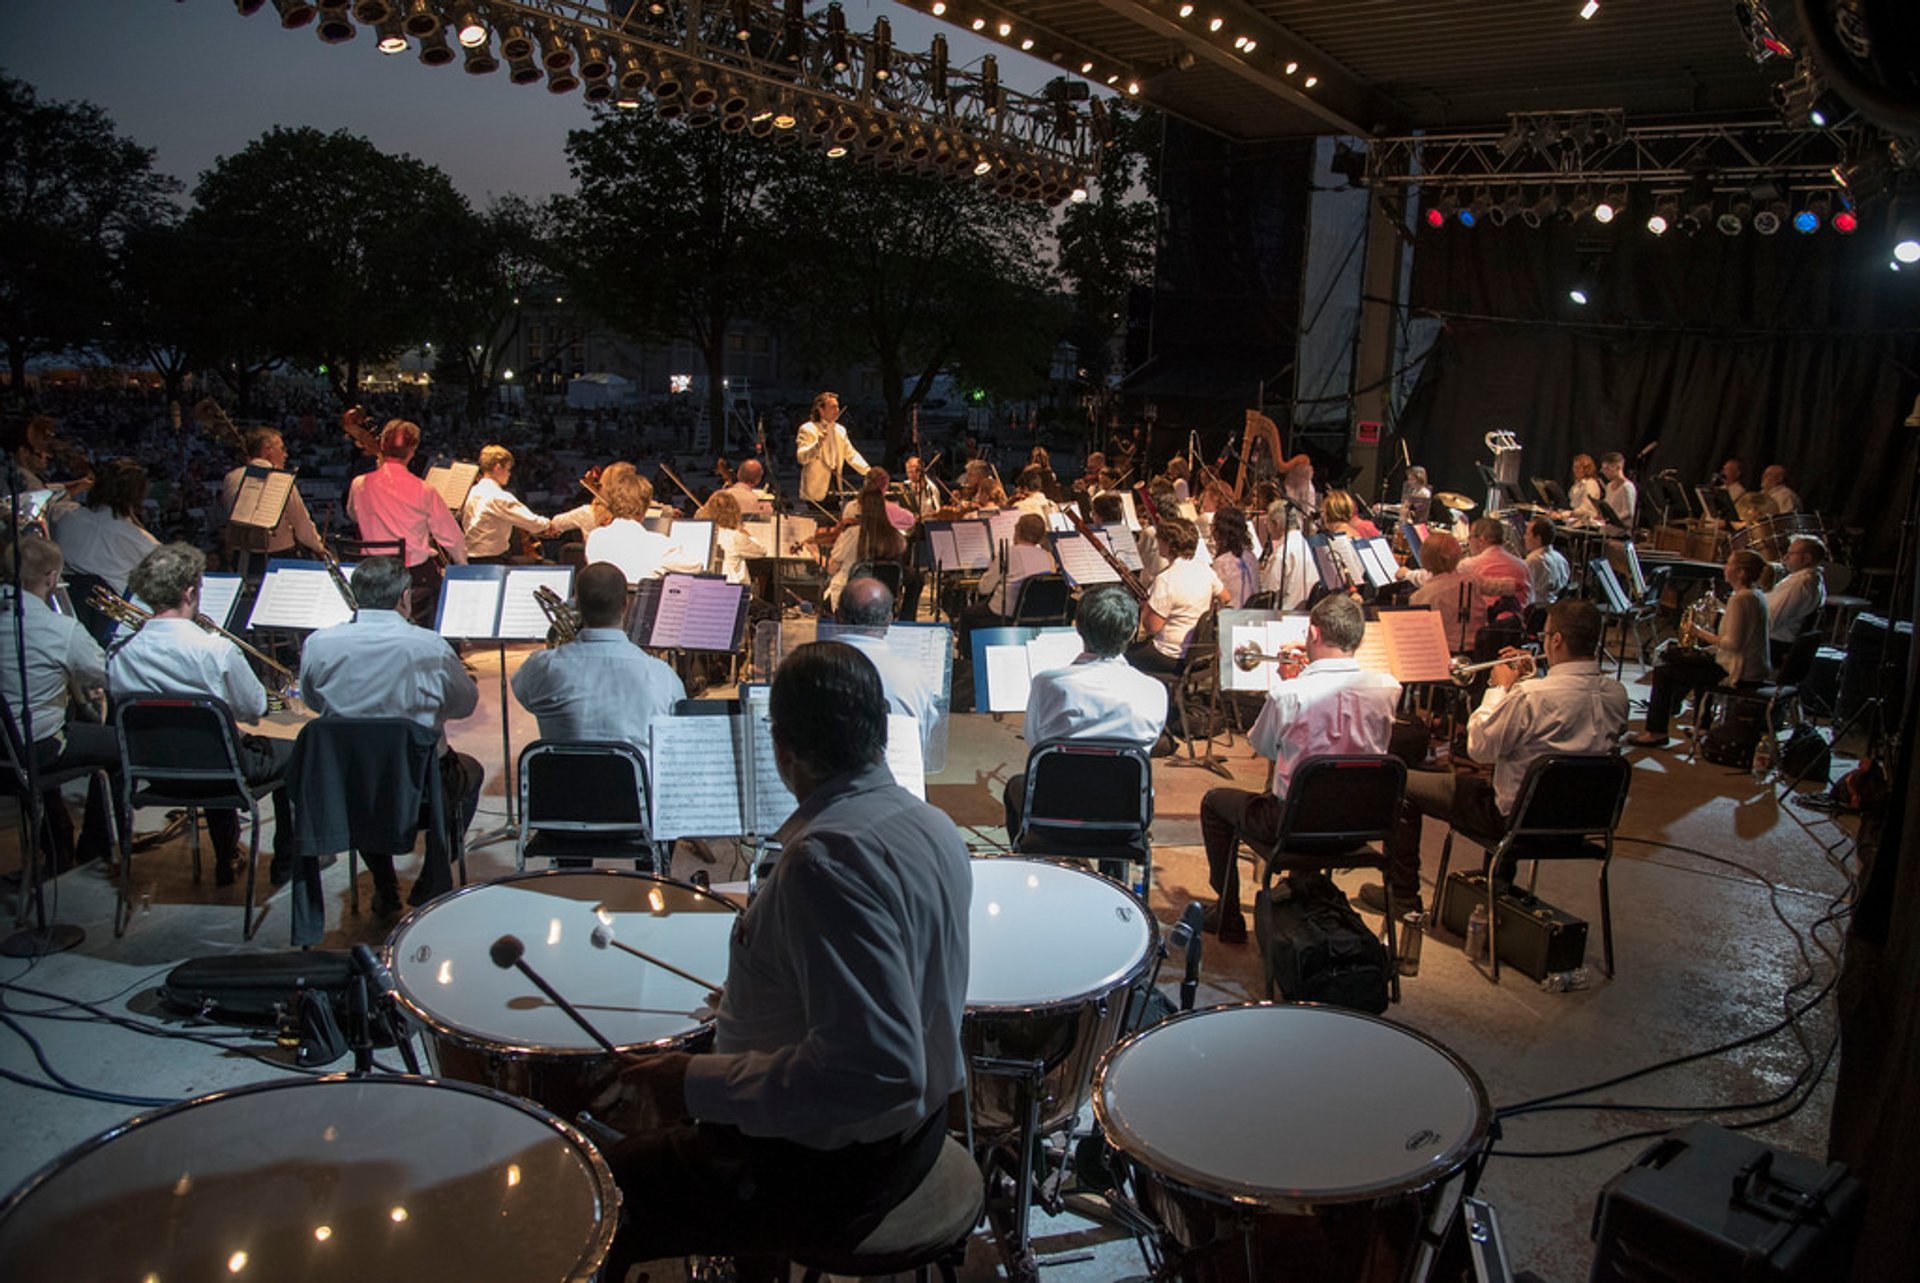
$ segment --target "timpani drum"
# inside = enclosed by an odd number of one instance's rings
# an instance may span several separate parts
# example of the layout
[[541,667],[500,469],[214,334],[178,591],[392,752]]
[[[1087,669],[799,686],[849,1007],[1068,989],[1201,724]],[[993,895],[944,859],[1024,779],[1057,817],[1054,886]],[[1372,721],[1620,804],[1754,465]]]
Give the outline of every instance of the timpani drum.
[[618,939],[702,978],[725,981],[731,932],[740,913],[734,903],[693,886],[628,871],[548,871],[511,876],[466,888],[423,906],[398,923],[385,948],[400,1002],[422,1027],[429,1062],[438,1076],[482,1084],[537,1102],[572,1120],[617,1076],[621,1058],[608,1054],[517,970],[501,970],[489,958],[489,947],[501,935],[514,934],[525,944],[525,962],[625,1054],[704,1049],[713,1034],[706,989],[618,949],[594,947],[593,932],[603,925]]
[[1829,542],[1822,520],[1816,513],[1797,512],[1766,515],[1749,521],[1731,536],[1730,550],[1751,549],[1760,553],[1769,561],[1781,561],[1794,538],[1813,537]]
[[969,1059],[972,1120],[977,1135],[993,1139],[1022,1129],[1022,1079],[981,1066],[983,1061],[1035,1065],[1041,1135],[1068,1125],[1086,1101],[1094,1065],[1118,1038],[1136,992],[1148,983],[1160,925],[1138,900],[1109,879],[1087,871],[1048,862],[1008,858],[974,861],[970,925],[970,969],[962,1038]]
[[620,1196],[602,1157],[577,1131],[539,1107],[487,1089],[418,1078],[330,1078],[275,1080],[201,1098],[136,1118],[81,1145],[35,1175],[0,1204],[0,1260],[13,1283],[67,1283],[71,1280],[259,1280],[281,1283],[391,1279],[419,1283],[554,1283],[589,1279],[604,1261],[617,1225]]
[[1460,1057],[1420,1034],[1373,1016],[1312,1005],[1246,1004],[1179,1014],[1116,1047],[1101,1061],[1094,1088],[1094,1110],[1141,1212],[1160,1229],[1174,1276],[1206,1283],[1313,1280],[1317,1283],[1384,1283],[1425,1277],[1433,1241],[1477,1176],[1493,1115],[1483,1085]]

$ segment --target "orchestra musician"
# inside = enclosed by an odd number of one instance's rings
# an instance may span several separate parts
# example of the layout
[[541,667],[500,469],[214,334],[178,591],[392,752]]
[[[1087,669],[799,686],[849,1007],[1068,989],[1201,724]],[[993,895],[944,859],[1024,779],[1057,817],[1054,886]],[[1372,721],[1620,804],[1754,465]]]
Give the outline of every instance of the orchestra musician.
[[937,511],[942,505],[941,498],[938,488],[927,474],[919,455],[908,456],[904,463],[905,478],[902,489],[905,508],[917,518],[924,518]]
[[58,486],[62,492],[48,507],[54,516],[69,509],[94,481],[94,470],[77,450],[67,450],[60,459],[75,475],[72,479],[56,483],[49,481],[49,474],[62,447],[57,437],[55,419],[45,415],[35,415],[7,431],[8,444],[18,473],[18,488],[23,493]]
[[843,505],[841,516],[842,521],[858,519],[860,499],[868,492],[880,494],[888,519],[895,528],[905,534],[912,530],[918,519],[909,509],[893,502],[891,492],[891,475],[885,468],[876,466],[867,471],[860,493]]
[[1760,554],[1748,548],[1731,552],[1722,572],[1731,589],[1717,630],[1709,631],[1684,623],[1685,640],[1696,642],[1703,648],[1669,647],[1651,670],[1645,730],[1631,742],[1642,747],[1665,747],[1671,713],[1682,698],[1704,687],[1724,684],[1753,685],[1766,681],[1770,671],[1768,599],[1755,588],[1766,567]]
[[[420,442],[420,428],[409,420],[390,419],[378,437],[378,467],[352,479],[345,506],[358,528],[362,542],[399,542],[411,585],[408,610],[415,624],[428,625],[433,620],[443,573],[435,549],[458,565],[467,563],[466,540],[444,499],[409,469]],[[364,429],[364,414],[356,407],[347,411],[342,420],[353,429]]]
[[1474,638],[1468,627],[1479,612],[1477,585],[1458,569],[1463,555],[1458,540],[1447,532],[1434,530],[1422,544],[1421,553],[1423,565],[1419,571],[1407,572],[1407,577],[1419,584],[1408,599],[1410,605],[1430,607],[1439,613],[1451,652],[1459,653],[1468,649]]
[[1571,465],[1572,478],[1567,490],[1571,515],[1574,519],[1598,522],[1602,519],[1601,503],[1605,492],[1592,455],[1578,452],[1573,458]]
[[1353,538],[1372,538],[1380,536],[1379,529],[1374,523],[1356,515],[1356,508],[1351,494],[1343,490],[1329,490],[1322,499],[1320,507],[1320,524],[1323,532],[1329,534],[1343,534]]
[[1210,566],[1197,558],[1198,531],[1192,522],[1174,517],[1161,522],[1156,529],[1158,543],[1169,564],[1155,578],[1142,615],[1142,627],[1147,637],[1127,650],[1128,661],[1148,673],[1179,673],[1191,631],[1210,609],[1227,600],[1227,590]]
[[1429,484],[1427,468],[1420,465],[1412,465],[1406,471],[1402,486],[1400,520],[1414,524],[1427,523],[1432,497],[1432,490]]
[[839,422],[840,402],[835,393],[822,391],[813,401],[813,417],[798,428],[795,456],[801,467],[800,492],[803,499],[814,502],[825,499],[829,491],[843,489],[842,471],[849,467],[864,477],[870,466],[850,441],[844,424]]
[[1816,536],[1806,535],[1791,539],[1783,559],[1787,573],[1767,594],[1771,656],[1776,665],[1784,661],[1786,653],[1796,638],[1812,627],[1825,603],[1824,567],[1829,557],[1825,542]]
[[[1159,740],[1167,719],[1168,699],[1166,685],[1126,663],[1124,652],[1139,626],[1140,606],[1131,593],[1118,584],[1100,584],[1085,590],[1073,620],[1084,649],[1071,665],[1034,675],[1022,730],[1029,749],[1052,740],[1093,739],[1126,742],[1148,750]],[[1017,840],[1024,801],[1025,771],[1010,776],[1003,796],[1009,842]]]
[[[113,698],[214,698],[225,702],[237,723],[258,723],[267,713],[267,691],[239,649],[226,637],[204,630],[197,622],[206,556],[191,545],[175,542],[155,548],[133,570],[128,587],[154,614],[108,654],[108,688]],[[273,784],[274,831],[269,876],[275,886],[288,881],[292,868],[294,830],[291,806],[284,780],[293,745],[290,739],[244,734],[239,737],[240,765],[248,785]],[[237,811],[229,807],[204,810],[213,851],[216,886],[231,886],[235,882],[239,826]]]
[[1074,482],[1073,490],[1091,493],[1098,493],[1112,487],[1104,475],[1108,469],[1105,453],[1096,450],[1089,453],[1084,462],[1084,475]]
[[1200,821],[1211,885],[1219,897],[1207,913],[1207,925],[1226,943],[1245,942],[1247,932],[1240,905],[1237,851],[1239,835],[1270,845],[1279,835],[1290,777],[1301,761],[1314,755],[1386,753],[1391,743],[1401,684],[1389,675],[1362,669],[1353,657],[1364,637],[1365,625],[1363,608],[1348,594],[1331,594],[1316,603],[1309,614],[1305,664],[1297,676],[1274,683],[1248,739],[1255,752],[1274,761],[1268,789],[1259,793],[1233,788],[1210,789],[1201,802]]
[[1261,574],[1259,564],[1253,555],[1251,534],[1243,512],[1237,508],[1227,507],[1214,512],[1211,530],[1210,550],[1214,553],[1211,569],[1227,590],[1227,606],[1238,610],[1260,590]]
[[1800,508],[1800,497],[1787,484],[1787,472],[1783,465],[1776,464],[1767,466],[1762,475],[1761,491],[1772,503],[1774,512],[1781,515],[1793,513]]
[[713,1053],[664,1052],[628,1059],[619,1080],[591,1107],[629,1137],[607,1153],[629,1209],[605,1276],[623,1279],[632,1262],[697,1253],[730,1253],[740,1280],[783,1278],[789,1253],[850,1251],[927,1176],[943,1144],[949,1099],[967,1080],[960,1035],[969,968],[967,919],[972,879],[966,847],[950,818],[896,785],[884,762],[887,708],[872,666],[855,648],[830,641],[798,647],[775,672],[770,704],[776,767],[800,805],[779,835],[783,854],[734,930],[726,981],[717,998]]
[[1507,525],[1498,517],[1482,517],[1473,521],[1469,529],[1468,555],[1458,563],[1458,571],[1474,582],[1479,590],[1481,606],[1490,608],[1503,597],[1513,597],[1523,611],[1533,598],[1531,573],[1527,563],[1506,548]]
[[1605,484],[1603,516],[1611,522],[1629,530],[1633,529],[1637,510],[1638,492],[1636,484],[1625,476],[1625,458],[1620,452],[1607,452],[1600,457],[1600,473]]
[[1729,500],[1737,501],[1740,497],[1748,492],[1741,479],[1742,468],[1737,459],[1729,458],[1722,464],[1715,483],[1725,491]]
[[762,489],[764,478],[764,467],[759,460],[750,458],[742,462],[737,469],[734,480],[720,492],[729,495],[737,505],[740,513],[758,515],[770,513],[772,509],[771,496]]
[[[121,795],[118,781],[120,758],[115,731],[103,723],[80,715],[106,685],[106,660],[101,646],[76,619],[58,612],[52,605],[64,566],[61,551],[51,540],[37,534],[21,534],[18,548],[20,588],[6,584],[4,610],[0,610],[0,687],[21,736],[31,735],[37,767],[46,774],[83,766],[106,768],[112,781],[103,789],[100,775],[91,777],[82,829],[76,845],[70,816],[58,790],[49,790],[45,810],[51,867],[57,872],[68,865],[113,855],[113,826],[108,806],[118,807]],[[26,653],[26,689],[21,688],[21,667],[12,614],[18,603]],[[16,548],[0,538],[0,576],[13,577]]]
[[585,554],[587,563],[610,562],[621,569],[630,585],[663,576],[670,570],[698,571],[704,568],[687,562],[684,549],[668,535],[649,530],[642,524],[653,508],[653,486],[630,463],[620,462],[607,466],[602,475],[600,487],[608,520],[587,535]]
[[[290,491],[277,526],[268,531],[228,524],[224,541],[229,551],[263,552],[269,556],[282,554],[297,546],[319,553],[323,545],[297,484]],[[221,499],[222,512],[231,513],[249,467],[283,470],[287,468],[288,457],[282,434],[274,428],[260,427],[248,431],[243,439],[247,462],[230,470],[223,479]]]
[[962,481],[954,496],[962,507],[970,509],[999,509],[1007,506],[1007,497],[1003,488],[993,474],[990,466],[985,460],[976,458],[966,463]]
[[1050,498],[1050,472],[1037,464],[1030,464],[1016,477],[1015,494],[1011,506],[1025,513],[1039,516],[1044,521],[1051,515],[1054,505]]
[[[350,620],[311,633],[303,649],[300,680],[303,701],[321,716],[403,718],[438,731],[443,786],[459,832],[464,832],[476,809],[484,772],[476,759],[449,747],[445,724],[471,716],[478,706],[479,686],[451,645],[434,631],[412,624],[399,608],[415,576],[399,559],[381,555],[361,561],[351,575],[351,588],[358,607]],[[373,915],[395,917],[401,909],[393,852],[360,851],[374,884]],[[448,853],[437,841],[428,841],[426,863],[407,900],[416,906],[453,889]]]
[[561,533],[549,520],[536,514],[506,488],[514,465],[514,456],[505,446],[492,444],[482,447],[478,456],[479,477],[470,489],[461,514],[468,563],[503,563],[510,559],[513,530],[521,530],[536,538],[552,538]]
[[837,638],[866,655],[880,676],[882,691],[891,711],[911,716],[916,720],[924,754],[939,717],[940,689],[928,681],[921,669],[891,651],[886,642],[886,633],[895,618],[895,602],[889,587],[879,580],[862,575],[852,578],[839,596],[835,617],[838,623],[857,632],[842,632]]
[[[1571,598],[1550,606],[1543,634],[1547,675],[1522,681],[1516,664],[1492,668],[1487,693],[1468,720],[1468,752],[1474,761],[1493,764],[1492,778],[1446,770],[1410,770],[1400,820],[1386,844],[1395,913],[1421,911],[1420,852],[1422,816],[1434,816],[1494,848],[1505,831],[1529,766],[1548,754],[1598,754],[1612,751],[1627,724],[1628,698],[1624,686],[1602,673],[1596,660],[1603,617],[1591,602]],[[1358,897],[1363,906],[1384,914],[1387,904],[1384,886],[1373,882],[1363,886]],[[1494,871],[1494,877],[1512,882],[1513,860]]]
[[1570,566],[1565,556],[1557,548],[1557,533],[1551,520],[1543,516],[1536,516],[1527,525],[1525,535],[1526,556],[1524,560],[1528,576],[1532,603],[1539,605],[1549,604],[1558,599],[1570,583]]
[[835,537],[828,558],[829,581],[825,595],[830,608],[835,607],[854,569],[862,564],[890,561],[901,566],[904,585],[909,547],[907,540],[890,518],[883,494],[877,491],[863,491],[858,500],[858,517]]
[[1265,521],[1270,534],[1263,554],[1261,590],[1275,593],[1276,607],[1282,610],[1296,610],[1306,602],[1317,582],[1317,574],[1304,530],[1312,510],[1295,508],[1290,498],[1283,492],[1268,505]]
[[1033,575],[1056,573],[1057,567],[1052,553],[1045,545],[1047,526],[1045,519],[1032,513],[1023,513],[1015,524],[1011,543],[1006,545],[1005,558],[995,555],[982,573],[976,590],[980,599],[966,606],[959,616],[957,628],[961,655],[971,656],[971,636],[975,629],[1000,626],[1008,621],[1017,605],[1022,584]]
[[148,494],[148,475],[144,467],[130,458],[116,458],[101,465],[84,504],[72,507],[56,517],[51,532],[64,558],[77,617],[103,647],[112,637],[112,621],[93,608],[86,598],[92,586],[102,584],[123,595],[133,568],[158,546],[158,541],[139,521]]
[[747,558],[771,556],[761,544],[743,529],[741,511],[730,488],[715,492],[698,512],[698,517],[713,521],[714,546],[719,570],[730,583],[746,583],[748,579]]

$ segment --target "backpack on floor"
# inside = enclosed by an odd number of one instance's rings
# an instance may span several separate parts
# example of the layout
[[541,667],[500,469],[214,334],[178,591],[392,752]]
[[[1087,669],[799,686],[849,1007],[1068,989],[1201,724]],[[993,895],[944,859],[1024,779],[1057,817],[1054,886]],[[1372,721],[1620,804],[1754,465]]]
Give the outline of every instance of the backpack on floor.
[[1254,908],[1256,938],[1260,941],[1269,986],[1288,1002],[1315,1002],[1375,1014],[1383,1013],[1389,1004],[1389,957],[1384,944],[1328,878],[1322,877],[1299,881],[1290,895],[1285,884],[1256,893]]

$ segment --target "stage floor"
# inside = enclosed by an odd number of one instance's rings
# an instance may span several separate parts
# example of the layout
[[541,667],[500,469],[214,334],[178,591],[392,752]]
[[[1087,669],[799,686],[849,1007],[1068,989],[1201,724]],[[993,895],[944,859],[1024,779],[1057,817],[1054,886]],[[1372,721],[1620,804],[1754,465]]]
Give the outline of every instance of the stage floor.
[[[1547,900],[1593,923],[1587,989],[1550,994],[1510,969],[1496,988],[1467,962],[1454,939],[1438,931],[1427,938],[1421,968],[1387,1016],[1450,1047],[1478,1071],[1496,1108],[1574,1088],[1731,1040],[1767,1027],[1832,976],[1838,931],[1807,934],[1843,889],[1849,834],[1820,814],[1785,806],[1747,773],[1639,750],[1612,877],[1618,976],[1601,971],[1595,865],[1547,866],[1538,889]],[[1675,1124],[1652,1106],[1716,1107],[1773,1097],[1825,1053],[1836,1026],[1829,1001],[1798,1022],[1809,1053],[1790,1030],[1739,1051],[1668,1070],[1584,1100],[1610,1103],[1608,1110],[1538,1113],[1508,1120],[1480,1192],[1499,1209],[1513,1265],[1567,1283],[1586,1277],[1592,1209],[1599,1189],[1649,1142],[1624,1143],[1586,1156],[1525,1159],[1507,1153],[1573,1150],[1608,1137]],[[112,887],[101,868],[87,866],[58,879],[53,916],[87,931],[79,949],[34,963],[0,959],[0,977],[118,1012],[187,1027],[161,1012],[153,991],[170,967],[189,957],[287,947],[290,914],[285,889],[274,895],[256,941],[241,945],[239,892],[192,882],[184,838],[135,859],[136,918],[124,939],[111,934]],[[277,1074],[240,1054],[186,1041],[147,1037],[97,1021],[24,1020],[60,1073],[100,1092],[183,1099]],[[928,798],[954,818],[978,856],[1003,851],[1001,787],[1026,758],[1019,717],[954,716],[945,771],[929,780]],[[0,1190],[137,1111],[0,1082],[0,1116],[8,1120],[0,1160]],[[1155,873],[1151,909],[1169,927],[1190,898],[1208,898],[1197,816],[1202,795],[1227,779],[1156,760]],[[1145,1275],[1132,1239],[1097,1224],[1036,1212],[1032,1227],[1047,1279],[1108,1280]],[[476,833],[500,827],[506,816],[498,658],[479,650],[471,658],[484,693],[478,714],[453,728],[454,743],[488,768]],[[1256,947],[1207,941],[1200,1006],[1262,998]],[[1833,1064],[1800,1111],[1752,1134],[1816,1158],[1824,1153]],[[1290,1113],[1313,1109],[1312,1095],[1275,1083],[1272,1092],[1217,1102],[1285,1147]],[[349,915],[344,859],[326,871],[331,948],[382,941],[385,927],[366,915]],[[1266,767],[1239,737],[1218,749],[1235,786],[1259,789]],[[507,841],[472,851],[469,874],[478,881],[513,870],[513,844]],[[964,1278],[1001,1277],[999,1253],[985,1232],[975,1236]],[[706,866],[717,884],[743,875],[739,852],[722,843],[711,866],[682,858],[678,875]],[[39,1078],[32,1052],[18,1035],[0,1039],[0,1067]],[[533,719],[509,701],[508,728],[514,753],[536,736]],[[1441,833],[1430,823],[1423,857],[1428,882],[1437,870]],[[17,826],[10,821],[0,839],[0,866],[16,863]],[[9,1012],[54,1005],[14,991],[5,996]],[[272,733],[294,735],[299,715],[277,716]],[[1757,1118],[1770,1110],[1720,1114],[1721,1122]],[[1161,977],[1170,994],[1178,981],[1177,959]],[[1455,868],[1475,860],[1472,848],[1456,846]],[[1194,1091],[1207,1091],[1204,1066],[1195,1066]],[[1351,873],[1338,880],[1351,893],[1363,878]],[[1710,862],[1687,847],[1744,865]],[[508,651],[509,671],[528,652]]]

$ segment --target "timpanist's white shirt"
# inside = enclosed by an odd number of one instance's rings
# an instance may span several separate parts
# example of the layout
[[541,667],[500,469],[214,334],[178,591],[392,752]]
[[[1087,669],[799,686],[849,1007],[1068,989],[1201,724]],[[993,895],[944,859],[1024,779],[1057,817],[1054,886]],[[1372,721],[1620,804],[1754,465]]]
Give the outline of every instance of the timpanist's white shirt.
[[237,722],[255,722],[266,713],[266,691],[237,647],[225,638],[208,632],[187,619],[150,618],[108,657],[108,690],[115,699],[131,696],[211,696],[226,701]]
[[1099,657],[1085,652],[1068,667],[1044,671],[1033,678],[1022,734],[1031,748],[1049,740],[1068,739],[1118,740],[1149,747],[1158,740],[1167,718],[1167,688],[1161,681],[1130,666],[1123,656]]
[[513,691],[522,706],[537,717],[541,739],[569,741],[616,741],[636,746],[653,768],[649,731],[656,719],[672,714],[676,702],[687,697],[683,682],[670,666],[636,646],[621,628],[585,628],[569,643],[531,653],[511,681]]
[[1387,749],[1400,695],[1400,683],[1390,675],[1366,670],[1351,656],[1322,658],[1306,665],[1296,677],[1275,683],[1248,738],[1256,753],[1275,761],[1268,788],[1276,796],[1284,799],[1293,772],[1305,757],[1319,755],[1382,754]]
[[53,535],[69,572],[97,575],[117,590],[123,591],[133,569],[159,545],[157,539],[133,520],[116,516],[107,510],[81,506],[71,509],[54,522]]
[[482,476],[469,490],[462,517],[465,527],[464,542],[468,558],[497,557],[508,551],[513,529],[536,531],[544,529],[548,523],[510,492],[493,480]]
[[1777,642],[1791,642],[1806,628],[1825,603],[1826,596],[1822,572],[1816,567],[1807,567],[1789,574],[1767,594],[1767,601],[1770,639]]
[[[37,595],[25,594],[23,601],[27,688],[32,710],[32,737],[37,741],[63,737],[73,691],[104,687],[106,680],[106,660],[101,648],[75,618],[59,614]],[[22,734],[26,732],[11,604],[16,595],[11,585],[0,589],[0,692],[5,697]]]
[[397,459],[384,459],[375,471],[354,477],[347,495],[347,512],[356,521],[362,541],[381,542],[399,540],[403,545],[403,559],[408,567],[418,566],[431,556],[433,543],[437,543],[455,563],[466,564],[465,538],[444,499]]
[[361,609],[352,619],[312,633],[303,647],[301,678],[302,701],[321,715],[405,718],[443,733],[446,722],[468,718],[478,706],[478,685],[449,643],[435,632],[418,627],[393,610]]
[[1569,660],[1554,664],[1545,676],[1518,682],[1507,688],[1492,685],[1468,722],[1468,754],[1476,761],[1493,763],[1496,804],[1503,815],[1510,815],[1529,766],[1536,760],[1550,754],[1598,754],[1613,751],[1627,724],[1628,695],[1621,683],[1602,674],[1595,660]]

